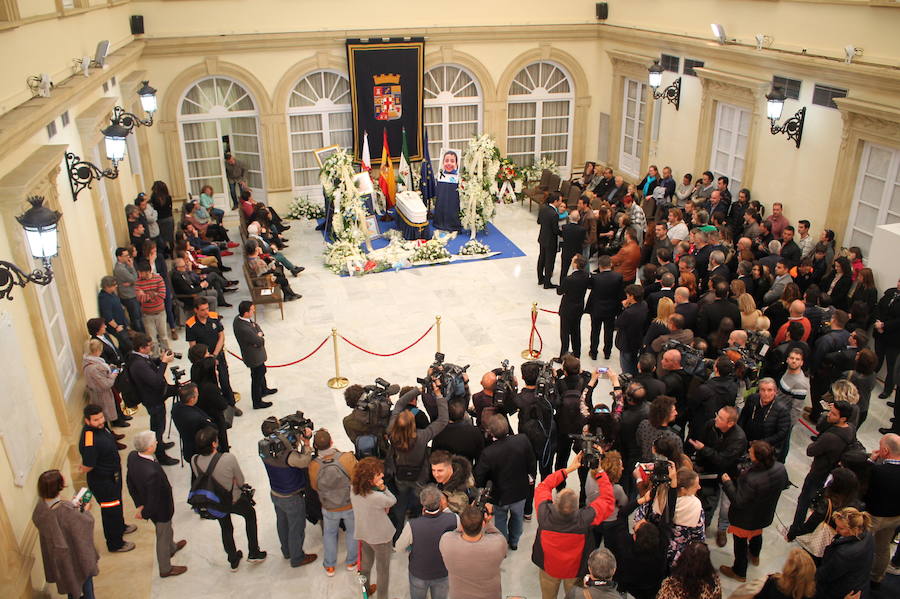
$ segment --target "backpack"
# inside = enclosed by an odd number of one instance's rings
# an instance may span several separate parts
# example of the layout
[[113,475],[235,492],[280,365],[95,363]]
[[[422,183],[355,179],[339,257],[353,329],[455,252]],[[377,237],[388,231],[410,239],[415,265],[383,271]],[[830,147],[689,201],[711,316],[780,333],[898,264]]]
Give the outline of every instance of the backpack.
[[217,453],[211,461],[206,471],[202,472],[197,464],[197,456],[192,457],[192,465],[198,474],[192,485],[188,495],[187,503],[199,514],[202,519],[220,519],[228,515],[232,502],[232,492],[226,489],[211,476],[222,454]]
[[577,389],[568,389],[562,394],[561,399],[560,406],[557,416],[558,425],[560,432],[565,434],[574,433],[579,433],[582,425],[583,417],[581,411],[581,399],[584,387],[580,380]]
[[378,437],[374,434],[359,435],[354,443],[354,452],[355,456],[358,460],[367,457],[372,457],[383,458]]
[[130,369],[134,361],[134,354],[130,353],[125,359],[122,367],[116,379],[115,386],[121,395],[123,403],[127,408],[135,408],[140,405],[141,401],[134,384],[130,375]]
[[320,466],[317,478],[318,495],[322,506],[325,510],[333,511],[350,505],[350,476],[339,461],[343,452],[338,452],[326,458],[316,457],[315,460]]

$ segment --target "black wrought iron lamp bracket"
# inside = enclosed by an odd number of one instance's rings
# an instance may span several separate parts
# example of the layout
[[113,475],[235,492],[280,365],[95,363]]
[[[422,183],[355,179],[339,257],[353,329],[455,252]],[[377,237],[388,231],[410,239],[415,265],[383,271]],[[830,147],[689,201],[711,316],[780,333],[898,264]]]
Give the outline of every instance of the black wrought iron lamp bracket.
[[772,135],[785,134],[789,140],[794,141],[798,149],[801,145],[802,135],[805,121],[806,107],[804,106],[797,111],[794,116],[788,119],[780,126],[775,123],[777,122],[771,119],[771,126],[770,130]]
[[73,198],[73,201],[77,200],[78,193],[85,188],[90,188],[92,181],[99,180],[103,178],[114,179],[118,177],[119,173],[117,164],[114,163],[112,169],[101,169],[96,165],[90,162],[81,160],[81,158],[73,153],[67,152],[65,156],[69,180]]
[[653,98],[658,100],[664,98],[668,101],[667,102],[674,105],[677,112],[679,110],[680,102],[681,77],[680,77],[662,91],[653,90]]
[[13,300],[12,293],[15,286],[23,288],[29,283],[33,283],[44,286],[50,283],[53,279],[53,274],[49,257],[42,259],[43,269],[36,269],[30,273],[27,273],[14,264],[9,262],[0,260],[0,299],[4,299]]
[[153,118],[152,114],[146,119],[142,119],[133,113],[125,111],[122,107],[116,106],[113,109],[113,115],[111,118],[111,122],[124,128],[130,132],[137,126],[145,126],[149,127],[153,125]]

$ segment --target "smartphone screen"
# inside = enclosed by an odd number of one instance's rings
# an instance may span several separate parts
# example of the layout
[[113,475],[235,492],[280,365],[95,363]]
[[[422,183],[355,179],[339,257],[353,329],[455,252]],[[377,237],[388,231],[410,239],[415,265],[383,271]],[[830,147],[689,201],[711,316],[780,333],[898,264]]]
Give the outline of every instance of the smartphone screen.
[[605,374],[609,371],[608,367],[598,367],[597,369],[597,373],[600,374]]

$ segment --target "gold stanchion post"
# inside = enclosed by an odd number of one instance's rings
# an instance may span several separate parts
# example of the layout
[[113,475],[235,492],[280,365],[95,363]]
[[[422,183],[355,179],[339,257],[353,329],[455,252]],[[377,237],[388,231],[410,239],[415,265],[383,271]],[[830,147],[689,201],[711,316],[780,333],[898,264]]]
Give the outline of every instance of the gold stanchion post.
[[[528,348],[522,351],[521,355],[523,359],[535,359],[540,358],[541,352],[534,350],[533,345],[534,339],[532,329],[529,332],[529,343]],[[536,318],[538,311],[538,302],[533,302],[531,311],[532,319],[532,324]]]
[[335,376],[331,378],[327,381],[327,387],[334,389],[341,389],[347,387],[349,383],[348,379],[340,376],[338,340],[336,328],[332,328],[333,350],[335,365]]
[[441,316],[436,314],[436,352],[441,354]]

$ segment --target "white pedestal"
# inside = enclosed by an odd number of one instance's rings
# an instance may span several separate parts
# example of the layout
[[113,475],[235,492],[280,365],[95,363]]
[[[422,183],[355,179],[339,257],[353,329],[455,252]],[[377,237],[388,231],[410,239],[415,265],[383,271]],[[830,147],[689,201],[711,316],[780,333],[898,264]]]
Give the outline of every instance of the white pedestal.
[[866,262],[873,271],[875,282],[880,294],[886,289],[895,286],[900,273],[900,223],[877,226]]

